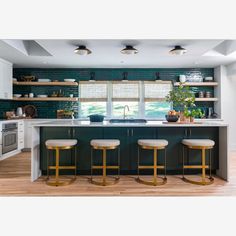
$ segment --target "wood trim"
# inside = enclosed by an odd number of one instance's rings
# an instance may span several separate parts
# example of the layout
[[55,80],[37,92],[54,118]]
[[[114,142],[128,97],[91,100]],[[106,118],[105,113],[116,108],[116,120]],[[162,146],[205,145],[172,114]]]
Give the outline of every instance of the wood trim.
[[152,81],[144,81],[144,84],[172,84],[172,81],[168,80],[156,80]]
[[[218,82],[186,82],[181,85],[185,86],[218,86]],[[174,86],[179,86],[180,84],[180,82],[176,82],[175,81]]]
[[107,102],[107,98],[79,98],[79,101],[82,102]]
[[195,101],[218,101],[218,98],[195,98]]
[[39,97],[32,98],[28,98],[23,97],[19,98],[14,98],[11,100],[18,101],[78,101],[78,98],[76,97],[71,98],[69,97],[54,97],[38,98]]
[[135,101],[139,102],[140,99],[138,98],[112,98],[113,103],[114,101],[123,102],[124,101],[125,103],[125,101],[129,102],[130,101],[134,101],[135,103]]
[[164,98],[145,98],[144,101],[147,102],[162,102],[167,100]]

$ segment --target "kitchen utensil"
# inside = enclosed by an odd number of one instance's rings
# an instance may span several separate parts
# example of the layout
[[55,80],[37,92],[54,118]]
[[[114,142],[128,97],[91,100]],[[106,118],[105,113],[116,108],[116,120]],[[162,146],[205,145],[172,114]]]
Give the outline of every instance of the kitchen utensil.
[[87,116],[90,118],[90,122],[103,122],[105,116],[97,114],[95,114]]
[[213,109],[214,108],[210,107],[208,109],[208,116],[206,117],[211,118],[213,114]]
[[31,105],[27,105],[23,107],[23,112],[25,113],[26,117],[30,117],[33,118],[37,116],[37,110],[35,106]]
[[32,98],[34,97],[34,94],[33,93],[29,93],[29,97]]
[[18,107],[16,111],[16,115],[18,116],[22,116],[23,114],[23,112],[22,107]]
[[64,79],[65,82],[75,82],[75,79]]
[[169,122],[177,122],[179,118],[179,115],[165,115],[166,120]]
[[13,98],[14,97],[18,98],[22,96],[21,94],[13,94]]
[[186,76],[184,75],[179,75],[179,81],[182,83],[186,82]]

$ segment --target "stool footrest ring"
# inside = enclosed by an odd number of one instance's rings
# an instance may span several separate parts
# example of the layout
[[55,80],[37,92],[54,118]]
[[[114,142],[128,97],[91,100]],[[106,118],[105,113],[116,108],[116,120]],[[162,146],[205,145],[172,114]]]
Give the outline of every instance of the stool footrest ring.
[[57,180],[53,180],[53,178],[47,178],[46,180],[46,184],[50,186],[64,186],[68,185],[72,183],[76,180],[76,177],[67,177],[66,179],[68,180],[63,180],[59,179]]
[[[113,185],[119,182],[120,177],[107,176],[106,177],[106,181],[97,181],[92,178],[89,179],[89,182],[96,185],[101,186],[106,186]],[[107,181],[107,177],[110,178],[108,177],[115,179],[112,181]]]
[[165,177],[161,177],[159,175],[157,178],[162,180],[160,181],[155,182],[153,181],[148,181],[144,180],[139,177],[136,178],[136,180],[139,184],[140,183],[147,185],[154,186],[158,186],[166,184],[167,180],[167,178]]
[[184,182],[198,185],[209,185],[213,183],[214,182],[214,178],[212,177],[207,177],[204,179],[208,181],[197,181],[191,180],[185,177],[182,177],[182,179]]

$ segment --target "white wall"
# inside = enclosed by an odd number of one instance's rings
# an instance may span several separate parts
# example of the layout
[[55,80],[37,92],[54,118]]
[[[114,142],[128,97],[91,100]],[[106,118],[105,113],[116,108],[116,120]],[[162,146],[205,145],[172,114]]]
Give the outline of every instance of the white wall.
[[236,150],[236,63],[225,66],[220,66],[216,68],[215,69],[215,79],[219,82],[219,86],[215,90],[217,98],[221,98],[218,100],[220,101],[215,104],[215,109],[218,114],[220,114],[221,118],[227,123],[229,124],[229,146],[230,150]]

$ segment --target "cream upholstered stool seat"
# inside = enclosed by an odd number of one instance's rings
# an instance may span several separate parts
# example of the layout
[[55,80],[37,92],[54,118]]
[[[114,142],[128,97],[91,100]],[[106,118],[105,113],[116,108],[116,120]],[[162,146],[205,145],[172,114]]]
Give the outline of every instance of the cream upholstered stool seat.
[[[166,146],[168,146],[168,141],[164,139],[139,139],[138,142],[138,173],[137,182],[142,183],[148,185],[154,185],[152,186],[162,185],[166,183],[167,182],[166,173]],[[153,165],[151,166],[144,165],[140,165],[140,148],[143,149],[149,150],[153,150]],[[153,169],[154,174],[153,175],[153,181],[146,181],[140,178],[140,174],[139,174],[141,169]],[[165,152],[165,161],[164,165],[158,165],[157,162],[157,150],[164,150]],[[164,172],[164,177],[158,177],[157,172],[158,169],[164,169],[165,173]],[[158,182],[158,178],[162,180]]]
[[[119,148],[120,144],[120,140],[116,139],[94,139],[90,141],[91,149],[91,177],[90,182],[97,185],[104,186],[105,186],[117,183],[119,181],[120,163],[120,152]],[[116,149],[117,151],[117,165],[107,165],[107,150],[114,150]],[[102,165],[93,165],[93,150],[102,150]],[[116,177],[114,177],[114,181],[107,181],[107,169],[117,169],[118,173]],[[93,170],[95,169],[102,169],[102,181],[95,181],[93,177]]]
[[[45,142],[45,143],[47,150],[55,150],[56,154],[56,161],[55,165],[49,165],[49,153],[47,153],[47,178],[46,183],[51,186],[60,186],[67,185],[75,181],[76,177],[76,169],[77,171],[76,164],[76,150],[77,142],[79,142],[75,139],[50,139]],[[59,162],[60,156],[59,152],[61,151],[59,150],[72,150],[74,147],[75,152],[74,157],[74,165],[72,165],[60,166]],[[69,170],[74,170],[75,174],[74,173],[74,177],[70,178],[65,179],[67,180],[62,180],[60,177],[59,171],[63,169],[64,170],[68,169]],[[50,169],[51,170],[55,170],[55,177],[52,181],[49,174]]]
[[[216,143],[212,140],[208,139],[184,139],[182,140],[183,148],[183,175],[182,179],[186,182],[199,185],[208,185],[213,183],[214,181],[213,177],[211,175],[211,151],[213,148],[215,144]],[[185,148],[199,150],[201,150],[201,165],[185,165],[185,160],[184,156]],[[191,180],[185,177],[184,169],[202,169],[202,172],[201,181],[199,181]],[[209,150],[209,165],[206,165],[206,150]],[[210,175],[209,173],[209,177],[206,177],[206,169],[209,169]]]

